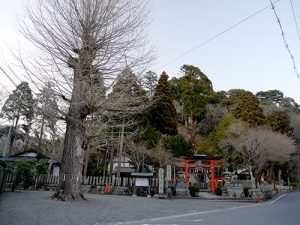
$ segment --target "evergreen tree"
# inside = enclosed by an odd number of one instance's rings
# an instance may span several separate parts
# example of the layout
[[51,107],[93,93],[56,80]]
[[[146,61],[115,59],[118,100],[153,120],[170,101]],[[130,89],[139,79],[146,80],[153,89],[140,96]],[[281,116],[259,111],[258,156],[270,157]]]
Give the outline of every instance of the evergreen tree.
[[269,125],[273,131],[282,133],[283,134],[291,134],[293,130],[293,128],[291,125],[291,120],[288,112],[286,111],[274,111],[269,115],[267,116],[266,121],[267,125]]
[[173,77],[169,82],[171,86],[172,95],[175,100],[180,101],[181,99],[181,84],[180,79],[179,79],[175,77]]
[[299,113],[300,111],[300,107],[299,105],[293,98],[289,97],[283,97],[280,103],[280,106],[288,109],[294,112]]
[[119,158],[118,162],[117,177],[120,177],[121,158],[123,153],[123,149],[125,136],[125,130],[127,135],[134,132],[138,129],[138,124],[142,122],[145,118],[144,119],[145,114],[142,110],[146,104],[148,100],[145,90],[141,87],[135,74],[128,67],[123,70],[113,88],[112,92],[109,96],[110,102],[112,102],[115,107],[110,110],[111,118],[111,126],[113,130],[119,132],[119,138],[120,138],[118,154]]
[[16,87],[12,94],[10,94],[8,98],[4,104],[2,108],[2,112],[3,116],[7,118],[8,120],[12,121],[13,125],[12,135],[10,139],[10,151],[11,153],[13,143],[15,138],[14,134],[21,118],[27,122],[27,123],[24,127],[26,132],[29,133],[30,125],[34,115],[34,107],[35,101],[33,98],[32,92],[27,82],[22,82],[21,84]]
[[34,101],[33,97],[32,92],[27,82],[22,82],[21,84],[16,87],[12,94],[11,93],[2,108],[2,110],[3,116],[12,121],[14,121],[14,126],[16,127],[17,126],[20,119],[32,120],[34,113]]
[[256,98],[251,92],[247,91],[241,95],[237,102],[237,105],[235,111],[235,115],[236,117],[241,119],[246,122],[252,127],[259,126],[263,124],[264,124],[265,119],[262,108],[259,106],[259,102]]
[[182,135],[178,134],[179,135],[172,136],[168,136],[164,137],[164,144],[166,148],[167,149],[171,151],[175,157],[184,156],[190,156],[191,152],[191,148],[190,143],[188,143]]
[[215,98],[214,100],[214,104],[218,104],[228,111],[232,113],[233,113],[234,109],[236,108],[237,102],[242,94],[244,94],[246,91],[242,89],[231,89],[228,91],[220,91],[216,92]]
[[177,115],[176,110],[173,104],[173,100],[171,91],[171,87],[168,81],[168,75],[164,72],[163,72],[160,77],[158,83],[155,90],[153,100],[155,105],[154,105],[152,110],[151,111],[151,121],[153,126],[159,131],[164,134],[175,135],[177,134]]
[[211,102],[215,99],[215,93],[214,93],[211,81],[208,78],[199,68],[191,65],[183,65],[181,69],[184,75],[184,76],[180,78],[181,97],[183,101],[184,105],[184,111],[186,118],[189,118],[191,127],[190,137],[192,145],[192,151],[194,152],[196,151],[195,134],[196,136],[197,123],[201,121],[204,118],[206,105]]
[[151,97],[153,96],[155,89],[156,86],[158,81],[158,77],[156,73],[151,71],[147,71],[142,81],[143,86],[146,90],[148,96]]
[[112,106],[115,108],[110,108],[111,114],[116,116],[116,118],[120,119],[127,118],[125,119],[133,118],[138,119],[143,112],[139,111],[140,107],[138,106],[145,104],[148,100],[146,95],[146,91],[142,88],[138,81],[137,76],[132,72],[130,68],[126,67],[123,71],[119,76],[114,86],[112,91],[109,95],[110,102],[113,102]]
[[259,101],[263,104],[268,105],[273,103],[276,104],[280,104],[280,103],[282,100],[284,95],[281,91],[277,90],[269,90],[267,91],[261,91],[256,93],[256,96]]

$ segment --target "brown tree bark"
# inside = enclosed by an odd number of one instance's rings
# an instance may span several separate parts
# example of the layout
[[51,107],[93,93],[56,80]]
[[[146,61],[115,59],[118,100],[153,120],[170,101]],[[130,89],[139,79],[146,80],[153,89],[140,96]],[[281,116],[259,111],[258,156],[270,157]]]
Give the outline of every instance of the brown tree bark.
[[78,104],[71,103],[67,119],[67,124],[62,161],[62,166],[60,176],[59,189],[54,196],[64,201],[77,201],[84,198],[82,194],[80,189],[82,178],[82,172],[84,156],[83,144],[84,140],[84,131],[82,111],[82,107]]
[[[77,201],[85,198],[84,197],[80,189],[82,181],[82,172],[84,160],[84,150],[83,146],[84,142],[85,128],[83,123],[88,114],[88,110],[85,104],[85,93],[87,93],[89,86],[87,76],[92,68],[91,64],[92,60],[82,60],[81,55],[87,57],[88,53],[84,51],[80,54],[78,59],[71,58],[69,66],[74,69],[74,79],[72,96],[68,113],[66,119],[66,132],[64,142],[64,149],[62,159],[62,166],[60,176],[59,188],[53,197],[65,201]],[[89,52],[89,48],[82,48]]]

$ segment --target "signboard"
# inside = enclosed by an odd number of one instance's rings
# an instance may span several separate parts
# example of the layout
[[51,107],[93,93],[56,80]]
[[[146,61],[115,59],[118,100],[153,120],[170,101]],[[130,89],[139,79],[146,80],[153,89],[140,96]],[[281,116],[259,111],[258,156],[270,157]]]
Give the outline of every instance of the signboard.
[[164,170],[163,168],[159,168],[159,174],[158,172],[159,178],[159,194],[163,194],[164,188]]
[[148,187],[149,185],[149,178],[139,178],[137,177],[135,181],[135,186],[144,187]]
[[171,165],[167,165],[166,170],[166,180],[169,181],[171,180],[171,171],[172,173],[171,169]]
[[199,167],[202,167],[202,161],[200,159],[197,163],[198,168]]

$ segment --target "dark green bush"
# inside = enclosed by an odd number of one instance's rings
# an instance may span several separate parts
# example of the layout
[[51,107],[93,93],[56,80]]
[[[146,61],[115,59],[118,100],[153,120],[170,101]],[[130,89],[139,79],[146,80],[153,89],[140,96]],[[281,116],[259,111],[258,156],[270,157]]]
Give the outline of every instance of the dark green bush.
[[189,186],[190,194],[192,197],[196,197],[196,193],[198,193],[200,189],[199,186],[198,186],[194,184],[193,184]]
[[221,196],[222,194],[222,190],[219,186],[217,187],[216,187],[215,191],[216,195],[217,195]]
[[16,178],[14,184],[14,186],[16,186],[20,183],[22,183],[24,189],[27,189],[31,184],[32,186],[33,181],[32,166],[29,162],[22,160],[18,161],[17,161],[15,166],[16,170]]
[[36,173],[41,174],[46,174],[47,172],[48,166],[47,161],[43,160],[38,160],[35,164],[34,166],[35,168]]

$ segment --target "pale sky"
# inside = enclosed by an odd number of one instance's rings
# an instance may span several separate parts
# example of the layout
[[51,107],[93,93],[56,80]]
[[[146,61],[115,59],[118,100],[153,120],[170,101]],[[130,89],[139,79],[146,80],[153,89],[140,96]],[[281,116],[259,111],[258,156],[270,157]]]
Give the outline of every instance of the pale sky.
[[[184,64],[190,64],[199,67],[208,77],[212,82],[215,91],[237,88],[252,91],[255,95],[256,91],[265,91],[273,89],[281,90],[285,95],[293,98],[300,104],[300,80],[294,72],[291,59],[283,43],[280,29],[271,7],[267,9],[236,27],[179,59],[167,65],[164,65],[182,55],[189,50],[201,44],[270,4],[269,0],[182,0],[152,0],[151,24],[149,28],[149,41],[155,45],[157,58],[150,69],[154,71],[160,75],[164,69],[170,77],[180,76],[180,67]],[[0,10],[0,65],[3,65],[4,59],[8,62],[12,60],[8,55],[7,46],[13,49],[18,48],[18,41],[22,42],[14,25],[16,14],[21,11],[25,0],[9,0],[2,4]],[[295,58],[296,66],[300,72],[300,42],[292,11],[290,0],[281,0],[274,5],[280,19],[291,51]],[[292,0],[298,25],[300,27],[300,0]],[[1,74],[0,84],[11,90],[15,87]]]

